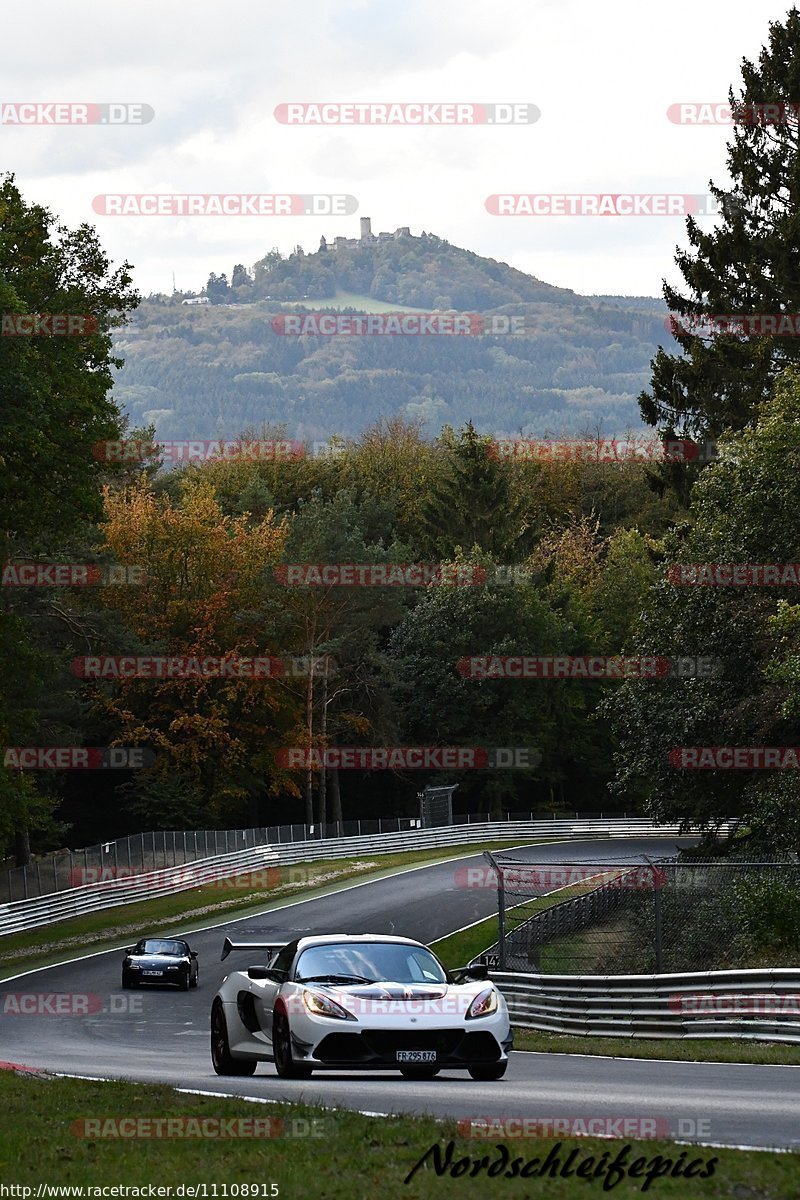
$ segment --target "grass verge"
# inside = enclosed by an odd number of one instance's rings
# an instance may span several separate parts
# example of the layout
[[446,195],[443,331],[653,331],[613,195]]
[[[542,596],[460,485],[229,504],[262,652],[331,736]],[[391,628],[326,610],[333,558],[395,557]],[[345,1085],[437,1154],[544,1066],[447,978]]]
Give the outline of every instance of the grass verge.
[[[35,1189],[37,1185],[99,1187],[118,1185],[147,1189],[148,1185],[196,1187],[205,1184],[207,1197],[231,1195],[232,1184],[240,1187],[233,1195],[269,1196],[272,1183],[280,1200],[303,1200],[311,1194],[323,1200],[358,1200],[375,1195],[404,1196],[412,1200],[434,1197],[548,1196],[548,1200],[570,1200],[584,1182],[594,1182],[596,1192],[603,1195],[603,1181],[533,1175],[554,1145],[558,1147],[559,1172],[574,1149],[573,1172],[584,1163],[588,1172],[599,1169],[604,1153],[608,1164],[625,1145],[629,1167],[638,1157],[645,1161],[638,1178],[624,1178],[613,1189],[615,1197],[641,1196],[649,1167],[657,1155],[670,1160],[670,1170],[700,1160],[696,1178],[658,1178],[650,1192],[671,1200],[733,1198],[796,1199],[800,1158],[794,1154],[678,1147],[673,1142],[644,1140],[632,1143],[593,1138],[505,1140],[510,1160],[539,1158],[529,1180],[486,1177],[486,1168],[471,1178],[469,1165],[437,1175],[432,1153],[405,1186],[409,1173],[435,1145],[444,1161],[448,1142],[453,1141],[452,1166],[465,1157],[475,1162],[487,1155],[489,1165],[499,1159],[498,1139],[466,1139],[455,1123],[420,1117],[367,1118],[356,1113],[290,1104],[256,1104],[244,1100],[184,1095],[164,1086],[112,1081],[107,1083],[0,1072],[0,1101],[4,1116],[0,1132],[0,1172],[5,1183]],[[283,1123],[283,1136],[220,1139],[206,1136],[157,1138],[109,1137],[105,1119],[196,1118],[198,1133],[218,1119]],[[97,1121],[88,1131],[76,1122]],[[418,1093],[420,1085],[399,1083]]]
[[800,1065],[800,1047],[778,1043],[758,1043],[745,1040],[723,1039],[683,1039],[677,1038],[657,1039],[609,1037],[552,1034],[528,1029],[514,1028],[514,1044],[516,1049],[541,1052],[597,1055],[616,1057],[704,1062],[746,1063],[769,1065]]
[[229,916],[236,917],[263,912],[281,904],[331,892],[356,879],[375,880],[403,868],[482,852],[486,849],[501,849],[524,844],[519,841],[490,842],[467,846],[408,851],[360,859],[344,858],[264,868],[251,874],[267,878],[266,886],[253,886],[252,881],[236,887],[237,876],[175,894],[111,908],[49,926],[0,937],[0,981],[25,970],[52,965],[65,960],[75,951],[115,949],[131,936],[146,931],[166,930],[187,934]]
[[[450,968],[464,965],[495,943],[498,937],[498,918],[494,916],[432,943],[432,947],[445,965]],[[548,896],[544,896],[534,901],[525,901],[526,918],[590,890],[597,885],[593,883],[584,883],[561,889]]]

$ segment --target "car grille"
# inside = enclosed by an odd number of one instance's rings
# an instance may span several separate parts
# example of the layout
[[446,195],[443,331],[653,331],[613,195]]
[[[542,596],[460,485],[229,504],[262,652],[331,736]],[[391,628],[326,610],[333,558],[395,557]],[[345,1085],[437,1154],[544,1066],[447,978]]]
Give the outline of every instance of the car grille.
[[377,1063],[396,1064],[396,1053],[400,1050],[436,1050],[438,1063],[493,1062],[499,1059],[500,1051],[495,1038],[488,1032],[465,1032],[459,1029],[413,1031],[399,1030],[365,1030],[360,1033],[333,1033],[326,1036],[316,1049],[315,1057],[326,1063]]

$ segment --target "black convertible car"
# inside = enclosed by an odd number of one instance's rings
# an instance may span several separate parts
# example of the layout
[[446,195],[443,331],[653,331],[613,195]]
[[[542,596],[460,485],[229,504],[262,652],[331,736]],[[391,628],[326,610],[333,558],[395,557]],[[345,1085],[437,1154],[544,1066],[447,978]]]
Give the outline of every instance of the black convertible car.
[[122,967],[122,988],[134,988],[144,984],[173,984],[184,990],[198,986],[198,966],[197,953],[191,950],[187,942],[179,939],[146,938],[126,949]]

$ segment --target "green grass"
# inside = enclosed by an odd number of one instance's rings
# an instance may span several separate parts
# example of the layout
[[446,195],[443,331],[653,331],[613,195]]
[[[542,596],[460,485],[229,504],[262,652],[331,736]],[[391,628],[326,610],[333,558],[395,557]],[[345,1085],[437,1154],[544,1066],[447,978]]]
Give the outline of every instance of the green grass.
[[[366,1200],[376,1196],[422,1198],[542,1196],[550,1200],[568,1200],[584,1191],[574,1178],[521,1181],[498,1178],[437,1176],[431,1165],[415,1172],[408,1186],[403,1181],[434,1144],[444,1157],[448,1141],[454,1140],[453,1163],[462,1157],[496,1159],[498,1140],[464,1138],[455,1124],[426,1117],[368,1118],[359,1114],[302,1105],[252,1103],[244,1100],[182,1095],[165,1086],[113,1081],[106,1083],[1,1072],[0,1092],[3,1120],[0,1130],[0,1175],[4,1183],[34,1187],[38,1184],[90,1186],[207,1185],[241,1184],[277,1185],[279,1200]],[[661,1155],[675,1162],[686,1148],[685,1166],[693,1159],[716,1160],[709,1179],[657,1179],[650,1193],[670,1199],[795,1200],[800,1162],[797,1155],[678,1147],[673,1142],[644,1140],[630,1144],[627,1161]],[[129,1118],[282,1119],[285,1129],[314,1136],[237,1139],[185,1138],[138,1139],[97,1136],[97,1126],[88,1138],[73,1131],[75,1121]],[[562,1141],[561,1162],[574,1148],[579,1156],[572,1165],[607,1152],[611,1160],[625,1143],[581,1137]],[[543,1158],[554,1144],[553,1138],[528,1140],[505,1139],[511,1158]],[[612,1189],[615,1197],[641,1196],[644,1179],[627,1178]],[[420,1086],[398,1081],[398,1086],[420,1095]],[[591,1193],[603,1195],[602,1180],[595,1180]]]
[[[0,937],[0,980],[28,969],[50,965],[67,960],[76,952],[89,948],[96,951],[117,948],[133,935],[140,935],[143,930],[160,930],[186,934],[225,919],[259,913],[288,902],[330,893],[356,879],[376,880],[406,867],[524,844],[519,840],[504,842],[490,842],[467,846],[416,850],[373,856],[369,859],[342,859],[293,864],[280,868],[281,876],[276,885],[262,888],[223,888],[210,884],[173,895],[114,907],[45,927]],[[308,872],[307,882],[299,886],[296,881],[299,872]]]
[[367,295],[352,293],[341,290],[337,290],[334,296],[320,299],[310,298],[294,302],[285,301],[281,302],[287,307],[301,307],[311,310],[352,308],[360,312],[372,313],[395,312],[419,313],[427,310],[396,303],[383,302]]
[[[447,936],[433,943],[432,947],[445,965],[450,968],[464,965],[498,941],[498,918],[494,916],[475,925]],[[544,896],[535,901],[525,901],[526,918],[590,890],[597,885],[589,882],[561,889],[549,896]]]
[[762,1043],[730,1039],[633,1038],[551,1034],[528,1029],[514,1028],[514,1044],[516,1049],[552,1053],[571,1053],[619,1057],[706,1062],[750,1063],[768,1065],[782,1064],[800,1065],[800,1047],[778,1043]]

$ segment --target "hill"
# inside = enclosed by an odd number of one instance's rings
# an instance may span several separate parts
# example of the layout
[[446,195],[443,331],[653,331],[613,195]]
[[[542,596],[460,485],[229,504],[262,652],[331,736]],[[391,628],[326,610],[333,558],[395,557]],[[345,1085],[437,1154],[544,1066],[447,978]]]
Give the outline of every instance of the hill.
[[[607,437],[641,427],[636,395],[649,382],[649,363],[658,344],[667,340],[664,302],[648,297],[584,297],[426,234],[324,248],[310,255],[299,249],[286,258],[273,250],[248,270],[239,263],[230,276],[209,277],[207,306],[183,307],[179,297],[154,296],[143,302],[131,325],[116,337],[116,350],[125,357],[114,395],[136,424],[153,421],[161,438],[229,437],[265,423],[283,424],[291,437],[324,439],[335,433],[354,436],[379,417],[397,415],[420,422],[431,437],[446,423],[458,426],[470,418],[479,430],[499,435],[558,436],[601,430]],[[322,309],[333,312],[446,311],[480,313],[485,323],[500,317],[515,318],[525,331],[517,334],[484,332],[478,336],[287,336],[274,316]]]

